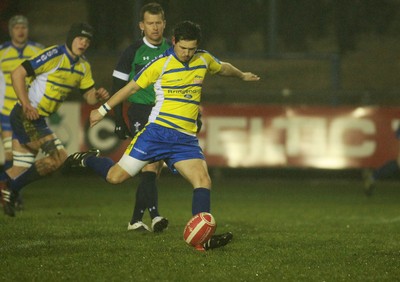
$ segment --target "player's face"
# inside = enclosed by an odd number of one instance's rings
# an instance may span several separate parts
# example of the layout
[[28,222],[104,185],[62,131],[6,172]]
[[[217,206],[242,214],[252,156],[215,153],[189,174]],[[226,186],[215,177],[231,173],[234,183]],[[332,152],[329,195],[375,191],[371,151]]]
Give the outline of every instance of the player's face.
[[16,24],[11,30],[10,36],[13,43],[17,45],[23,45],[27,42],[28,38],[28,27],[24,24]]
[[198,45],[197,40],[181,40],[177,42],[176,43],[174,39],[173,41],[174,45],[174,50],[176,55],[181,62],[189,62],[192,57],[197,49]]
[[156,45],[161,43],[162,41],[163,33],[166,25],[166,21],[163,18],[161,14],[154,15],[149,13],[150,12],[145,12],[144,15],[144,19],[143,21],[139,23],[140,29],[143,31],[144,35],[149,42]]
[[79,37],[75,37],[72,43],[72,53],[76,56],[82,56],[88,48],[90,45],[90,39],[86,38],[88,37],[81,36],[77,36]]

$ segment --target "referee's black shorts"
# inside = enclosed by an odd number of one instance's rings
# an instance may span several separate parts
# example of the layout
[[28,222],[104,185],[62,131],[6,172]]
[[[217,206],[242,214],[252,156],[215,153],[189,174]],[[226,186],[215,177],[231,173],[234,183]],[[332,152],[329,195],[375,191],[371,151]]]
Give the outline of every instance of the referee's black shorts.
[[131,103],[128,109],[127,115],[128,115],[129,122],[129,126],[132,136],[134,136],[141,130],[142,130],[147,123],[152,109],[154,105],[147,105],[135,103]]

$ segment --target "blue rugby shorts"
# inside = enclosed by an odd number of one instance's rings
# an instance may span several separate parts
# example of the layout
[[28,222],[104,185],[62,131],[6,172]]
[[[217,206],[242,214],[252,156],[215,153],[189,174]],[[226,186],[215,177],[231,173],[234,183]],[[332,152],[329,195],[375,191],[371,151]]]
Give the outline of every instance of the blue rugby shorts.
[[2,131],[12,131],[11,125],[10,122],[10,116],[2,114],[0,114],[0,122]]
[[131,103],[128,109],[127,114],[129,121],[129,128],[132,135],[133,136],[140,132],[144,127],[147,123],[153,107],[153,105],[147,105],[135,103]]
[[196,136],[186,134],[171,128],[167,128],[154,123],[150,123],[139,133],[132,140],[125,152],[125,154],[139,160],[153,162],[163,160],[173,172],[174,170],[174,164],[179,161],[193,159],[205,159],[203,152]]
[[21,144],[25,144],[36,141],[48,135],[53,134],[53,132],[48,126],[45,117],[41,116],[39,119],[31,121],[27,119],[23,113],[22,107],[20,104],[16,104],[11,112],[10,117],[11,125],[13,133],[13,139],[17,139]]

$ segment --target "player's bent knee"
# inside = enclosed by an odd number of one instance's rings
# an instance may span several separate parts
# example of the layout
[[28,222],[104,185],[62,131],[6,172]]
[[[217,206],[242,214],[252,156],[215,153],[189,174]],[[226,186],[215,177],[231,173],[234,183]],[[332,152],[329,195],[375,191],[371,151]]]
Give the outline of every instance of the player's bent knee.
[[122,178],[114,175],[107,175],[106,180],[108,183],[113,184],[120,184],[126,181],[127,180],[126,178]]
[[108,183],[113,184],[119,184],[123,182],[122,180],[117,177],[111,175],[107,175],[106,180]]
[[107,174],[106,179],[107,182],[111,184],[118,184],[122,183],[131,177],[128,173],[117,164],[110,168],[110,169]]
[[60,149],[54,151],[49,155],[37,161],[36,162],[36,166],[39,174],[42,175],[46,175],[51,173],[55,171],[59,168],[60,168],[68,156],[68,155],[65,149]]
[[55,168],[56,169],[60,167],[64,162],[67,159],[68,155],[65,149],[61,149],[63,150],[58,150],[48,158],[51,160],[52,164]]
[[44,158],[39,160],[35,163],[38,173],[43,176],[51,173],[58,169],[61,165],[60,162],[54,160],[54,159],[50,157],[46,157]]

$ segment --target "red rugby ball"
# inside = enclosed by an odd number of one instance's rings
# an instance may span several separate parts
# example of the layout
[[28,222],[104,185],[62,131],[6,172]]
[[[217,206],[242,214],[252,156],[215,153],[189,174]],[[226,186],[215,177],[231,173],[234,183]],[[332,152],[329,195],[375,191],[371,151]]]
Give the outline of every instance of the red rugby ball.
[[209,240],[214,233],[216,229],[216,222],[212,214],[205,212],[201,212],[201,213],[194,215],[186,225],[184,230],[183,237],[187,244],[192,246],[196,246],[201,245],[208,240]]

